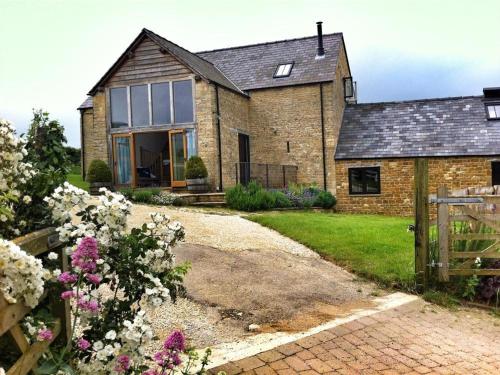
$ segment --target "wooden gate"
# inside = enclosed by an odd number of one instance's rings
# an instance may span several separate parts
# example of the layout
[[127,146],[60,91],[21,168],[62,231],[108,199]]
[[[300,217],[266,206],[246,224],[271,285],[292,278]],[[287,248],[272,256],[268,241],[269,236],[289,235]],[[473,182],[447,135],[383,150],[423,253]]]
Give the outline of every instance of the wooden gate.
[[[14,304],[8,304],[0,292],[0,336],[6,335],[10,335],[21,354],[19,358],[11,368],[7,370],[7,375],[24,375],[36,367],[38,359],[48,348],[51,343],[57,339],[63,343],[67,342],[70,331],[70,308],[69,301],[63,301],[57,296],[49,296],[45,293],[42,297],[42,301],[47,298],[52,306],[52,311],[56,318],[55,325],[51,328],[54,334],[53,340],[40,342],[35,342],[31,346],[25,337],[19,322],[32,310],[21,301]],[[28,253],[34,256],[38,256],[50,251],[58,253],[63,271],[68,269],[67,260],[67,256],[63,252],[63,247],[58,238],[57,232],[52,228],[47,228],[15,239],[13,242],[19,246]]]
[[458,195],[449,196],[448,190],[444,185],[438,188],[437,198],[430,201],[437,204],[437,229],[439,262],[438,267],[438,280],[443,281],[448,281],[451,275],[458,275],[465,276],[469,275],[488,276],[500,275],[500,269],[478,267],[476,263],[477,258],[484,259],[500,259],[500,195],[494,195]]

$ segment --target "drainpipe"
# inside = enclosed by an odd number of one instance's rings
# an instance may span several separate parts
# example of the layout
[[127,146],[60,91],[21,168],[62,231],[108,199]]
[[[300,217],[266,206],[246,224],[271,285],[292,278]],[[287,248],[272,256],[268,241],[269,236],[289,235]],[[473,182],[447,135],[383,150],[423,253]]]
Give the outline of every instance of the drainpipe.
[[80,112],[80,126],[81,146],[81,174],[84,181],[86,177],[85,168],[85,148],[84,129],[84,125],[83,121],[84,111],[82,108],[79,112]]
[[221,137],[220,116],[219,93],[217,84],[215,84],[216,104],[216,120],[217,136],[218,152],[219,186],[219,190],[223,192],[222,164],[222,160],[221,141]]
[[327,182],[326,161],[326,155],[325,134],[324,117],[323,96],[323,83],[320,83],[320,118],[321,126],[322,142],[323,172],[323,187],[326,192],[327,189]]

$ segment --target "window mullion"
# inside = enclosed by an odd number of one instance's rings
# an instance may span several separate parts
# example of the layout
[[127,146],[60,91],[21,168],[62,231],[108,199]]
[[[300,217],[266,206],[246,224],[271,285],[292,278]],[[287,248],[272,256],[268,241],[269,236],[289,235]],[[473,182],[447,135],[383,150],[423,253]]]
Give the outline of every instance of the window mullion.
[[173,99],[174,95],[173,90],[173,83],[171,80],[169,83],[170,99],[169,97],[170,103],[170,123],[173,124],[175,123],[174,112],[174,104]]
[[152,120],[152,97],[151,88],[151,84],[148,84],[148,100],[149,118],[149,126],[151,126],[153,125]]
[[128,117],[128,126],[129,128],[132,127],[132,123],[131,118],[132,118],[131,107],[131,101],[130,86],[127,86],[127,99]]

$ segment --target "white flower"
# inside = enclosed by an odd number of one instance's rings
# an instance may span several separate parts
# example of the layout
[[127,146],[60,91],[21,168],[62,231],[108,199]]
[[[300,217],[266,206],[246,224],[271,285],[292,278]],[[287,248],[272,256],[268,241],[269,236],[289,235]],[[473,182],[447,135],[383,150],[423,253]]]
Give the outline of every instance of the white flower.
[[54,252],[50,252],[48,255],[48,259],[53,260],[57,260],[58,258],[58,254]]
[[27,204],[31,203],[32,199],[30,196],[26,195],[23,197],[23,201],[26,205]]
[[111,330],[106,333],[105,338],[108,340],[115,340],[115,339],[117,335],[115,331],[113,330]]
[[96,341],[93,345],[93,349],[97,351],[102,350],[104,346],[103,342],[101,341]]

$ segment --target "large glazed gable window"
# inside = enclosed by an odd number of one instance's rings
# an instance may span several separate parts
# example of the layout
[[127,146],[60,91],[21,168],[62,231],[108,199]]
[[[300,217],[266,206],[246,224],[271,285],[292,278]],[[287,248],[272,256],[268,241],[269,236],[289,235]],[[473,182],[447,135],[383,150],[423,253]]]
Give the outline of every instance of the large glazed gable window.
[[174,118],[176,123],[186,123],[193,122],[193,103],[192,84],[192,80],[187,80],[183,81],[173,81],[173,94],[174,114]]
[[167,82],[163,83],[153,84],[151,86],[152,108],[152,119],[153,125],[170,124],[171,122],[170,94],[170,84]]
[[194,117],[193,80],[190,79],[186,80],[172,81],[113,88],[109,88],[109,99],[111,110],[110,123],[111,121],[111,128],[129,127],[144,127],[194,123]]
[[131,108],[132,126],[146,126],[150,124],[149,117],[149,110],[148,89],[148,85],[140,85],[136,86],[130,86]]
[[349,194],[356,195],[377,194],[381,194],[380,181],[380,167],[361,167],[357,168],[349,168],[348,172],[349,178]]
[[111,128],[128,127],[128,116],[127,93],[127,88],[112,88],[110,91],[111,120]]

